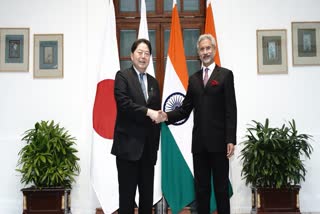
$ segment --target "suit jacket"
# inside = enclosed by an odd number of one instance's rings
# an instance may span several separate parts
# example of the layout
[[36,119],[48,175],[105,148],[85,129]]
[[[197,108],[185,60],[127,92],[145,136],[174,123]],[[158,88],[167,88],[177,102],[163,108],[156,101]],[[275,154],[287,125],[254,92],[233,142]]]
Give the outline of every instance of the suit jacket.
[[147,153],[155,165],[157,157],[157,151],[159,146],[160,128],[159,124],[156,124],[146,115],[148,107],[155,110],[161,109],[161,104],[159,86],[157,80],[147,73],[148,91],[148,99],[146,103],[138,76],[133,67],[127,69],[117,72],[115,79],[114,92],[117,108],[116,122],[114,132],[114,139],[111,153],[122,159],[131,160],[139,160],[142,155],[144,148],[147,148]]
[[189,78],[187,93],[182,105],[177,109],[171,112],[167,112],[168,118],[168,124],[173,123],[189,116],[193,109],[194,111],[194,123],[192,135],[192,153],[198,153],[203,151],[214,152],[226,152],[228,143],[236,144],[237,111],[234,84],[233,72],[225,68],[220,67],[216,65],[205,87],[203,81],[202,70],[198,71]]

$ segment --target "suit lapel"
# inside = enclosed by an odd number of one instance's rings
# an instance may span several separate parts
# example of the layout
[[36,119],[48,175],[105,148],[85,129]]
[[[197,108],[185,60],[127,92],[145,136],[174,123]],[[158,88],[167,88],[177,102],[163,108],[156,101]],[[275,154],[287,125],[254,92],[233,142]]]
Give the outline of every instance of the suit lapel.
[[202,71],[203,73],[202,69],[201,69],[197,71],[195,75],[196,75],[197,79],[197,82],[198,80],[199,84],[197,84],[201,86],[204,87],[203,84],[203,75]]
[[212,73],[211,72],[211,76],[210,76],[208,81],[205,87],[207,87],[210,83],[210,81],[211,83],[214,79],[215,81],[219,73],[219,66],[216,65]]
[[145,101],[144,95],[142,90],[140,82],[139,77],[133,67],[131,67],[131,74],[132,78],[134,81],[133,80],[134,86],[135,89],[136,87],[138,91],[139,90],[140,97]]
[[154,87],[151,80],[150,81],[151,76],[147,73],[146,74],[148,86],[147,92],[148,94],[148,99],[147,103],[149,102],[152,97],[153,95],[154,97]]

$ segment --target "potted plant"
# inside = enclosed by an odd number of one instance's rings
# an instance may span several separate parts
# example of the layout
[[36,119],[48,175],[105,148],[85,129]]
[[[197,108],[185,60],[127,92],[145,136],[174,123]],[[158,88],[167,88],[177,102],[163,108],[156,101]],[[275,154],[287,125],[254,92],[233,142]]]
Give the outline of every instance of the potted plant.
[[294,120],[290,121],[289,125],[283,124],[280,128],[276,127],[270,127],[268,118],[264,124],[253,120],[253,124],[247,130],[246,139],[242,143],[244,146],[240,153],[241,160],[243,161],[243,167],[241,173],[247,185],[251,183],[252,187],[253,204],[252,213],[262,213],[283,212],[300,213],[298,195],[300,187],[300,182],[305,180],[306,170],[304,163],[305,158],[309,159],[313,149],[309,142],[313,136],[306,134],[299,134]]
[[70,210],[70,192],[72,184],[75,180],[75,176],[79,175],[80,171],[80,167],[78,163],[79,159],[76,155],[77,151],[74,147],[76,139],[70,135],[65,129],[52,121],[43,121],[39,122],[36,122],[33,128],[28,130],[23,134],[22,141],[27,144],[18,152],[19,157],[17,170],[22,174],[21,181],[26,187],[28,185],[32,187],[22,189],[24,197],[24,214],[29,213],[39,213],[43,212],[58,213],[68,213]]

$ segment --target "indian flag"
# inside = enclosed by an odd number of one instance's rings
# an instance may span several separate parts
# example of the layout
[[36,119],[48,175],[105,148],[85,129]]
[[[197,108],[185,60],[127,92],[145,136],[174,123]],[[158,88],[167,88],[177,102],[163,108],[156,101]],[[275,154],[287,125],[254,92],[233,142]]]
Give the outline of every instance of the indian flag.
[[[186,120],[180,121],[173,125],[162,124],[161,136],[162,164],[162,191],[171,209],[173,214],[177,213],[186,206],[195,200],[192,156],[191,147],[193,120],[193,113]],[[181,104],[186,93],[188,82],[188,75],[181,32],[181,28],[177,9],[176,0],[173,3],[171,31],[170,35],[169,46],[164,83],[162,106],[165,111],[170,111]],[[211,34],[216,38],[212,9],[211,4],[211,0],[207,0],[207,4],[205,32]],[[214,194],[213,183],[212,184],[212,190],[210,207],[212,212],[216,209],[216,203]],[[220,58],[217,50],[215,60],[216,64],[220,65]],[[232,188],[230,184],[230,195],[232,195]]]
[[[162,177],[162,192],[169,205],[173,214],[177,213],[186,206],[195,200],[192,157],[191,148],[193,118],[192,114],[186,121],[180,121],[176,124],[167,126],[166,124],[162,123],[161,136],[161,141]],[[174,0],[173,3],[171,30],[169,44],[163,93],[162,104],[164,110],[167,111],[181,104],[186,93],[188,82],[188,75],[181,31],[181,29],[176,0]]]
[[216,34],[214,18],[213,13],[213,1],[215,0],[207,0],[206,16],[205,29],[205,33],[210,34],[215,38],[216,42],[216,54],[214,58],[215,63],[220,66],[221,66],[220,58],[218,48],[217,38]]

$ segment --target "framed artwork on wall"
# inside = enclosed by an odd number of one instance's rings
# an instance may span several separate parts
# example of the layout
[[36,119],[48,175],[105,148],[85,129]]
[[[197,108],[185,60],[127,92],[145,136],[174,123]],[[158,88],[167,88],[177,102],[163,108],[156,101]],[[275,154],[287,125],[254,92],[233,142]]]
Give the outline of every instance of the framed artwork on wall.
[[257,64],[258,74],[284,74],[288,73],[287,58],[287,33],[285,29],[277,29],[273,30],[256,30],[257,42]]
[[18,71],[29,72],[29,28],[0,28],[0,71],[9,72],[14,71]]
[[34,34],[34,78],[63,78],[63,34]]
[[320,65],[320,22],[292,22],[292,47],[293,65]]

